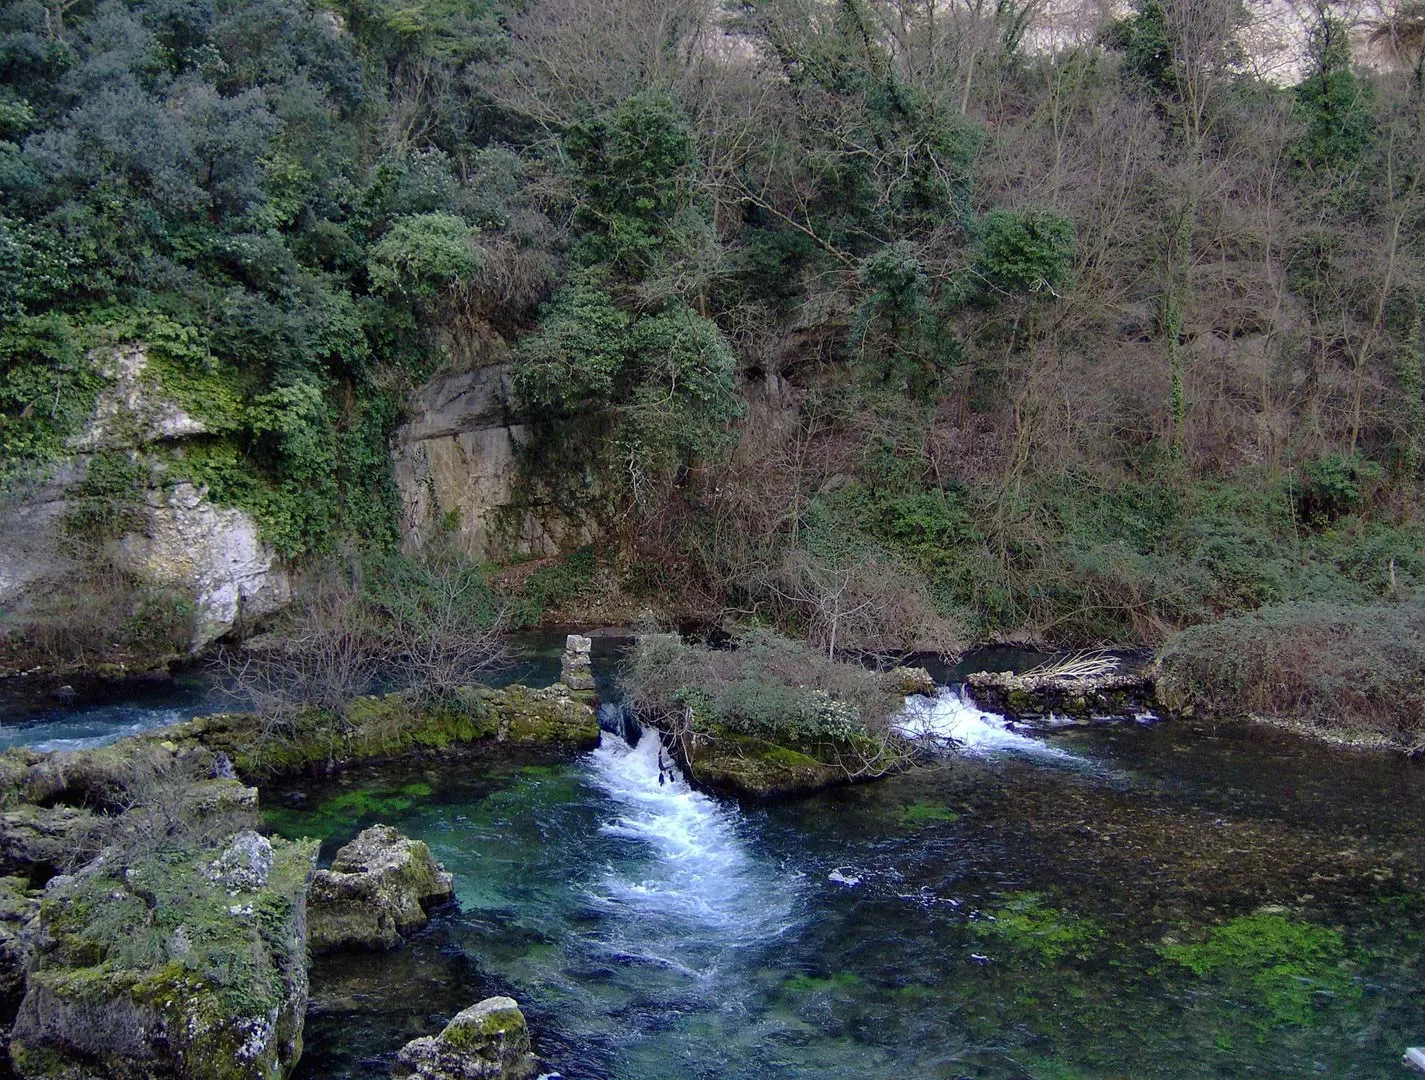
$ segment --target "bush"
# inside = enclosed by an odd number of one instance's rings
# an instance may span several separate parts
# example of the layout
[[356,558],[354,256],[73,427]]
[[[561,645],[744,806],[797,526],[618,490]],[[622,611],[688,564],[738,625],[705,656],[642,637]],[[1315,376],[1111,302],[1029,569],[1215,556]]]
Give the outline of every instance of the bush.
[[682,725],[690,718],[695,729],[717,728],[789,742],[844,740],[885,731],[887,719],[902,701],[879,674],[861,666],[834,661],[818,651],[766,630],[747,630],[727,650],[689,644],[672,635],[641,636],[626,664],[623,684],[630,703],[643,714]]
[[1425,603],[1417,601],[1403,604],[1341,605],[1317,602],[1279,605],[1183,631],[1162,650],[1159,696],[1169,708],[1230,717],[1252,715],[1304,722],[1322,730],[1366,731],[1385,736],[1398,745],[1416,747],[1425,736]]
[[1075,237],[1073,223],[1061,215],[1045,209],[1027,208],[1018,210],[995,210],[985,215],[978,228],[980,251],[974,268],[989,288],[1002,293],[1038,292],[1065,283],[1070,275],[1074,255]]
[[313,567],[300,583],[292,605],[265,645],[219,656],[220,677],[228,693],[261,716],[269,732],[279,736],[294,733],[314,712],[342,718],[360,697],[394,685],[408,687],[425,703],[448,700],[459,687],[472,683],[504,660],[503,621],[482,574],[461,557],[441,552],[418,561],[390,555],[362,562],[354,557],[345,566],[330,562]]
[[1298,512],[1303,521],[1313,525],[1326,524],[1361,507],[1366,500],[1371,486],[1379,479],[1381,471],[1378,465],[1355,454],[1331,454],[1308,463],[1304,466],[1298,500]]

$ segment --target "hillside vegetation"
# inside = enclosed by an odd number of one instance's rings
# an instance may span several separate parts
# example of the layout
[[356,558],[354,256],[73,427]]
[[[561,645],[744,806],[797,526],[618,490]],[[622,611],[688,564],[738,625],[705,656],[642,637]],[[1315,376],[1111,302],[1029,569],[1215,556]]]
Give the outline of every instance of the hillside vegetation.
[[[147,341],[164,388],[208,428],[168,469],[252,514],[286,559],[323,558],[352,540],[389,549],[401,540],[387,447],[407,392],[445,363],[445,342],[478,327],[513,344],[514,389],[530,423],[525,486],[589,521],[618,588],[663,610],[771,621],[830,648],[940,646],[1002,634],[1053,641],[1159,642],[1176,629],[1273,604],[1275,626],[1298,604],[1395,602],[1425,580],[1418,498],[1425,457],[1425,189],[1425,18],[1409,4],[1348,25],[1327,5],[1306,16],[1300,82],[1286,86],[1261,77],[1247,8],[1233,0],[1140,0],[1126,17],[1047,21],[1041,4],[886,0],[16,0],[0,10],[0,466],[7,491],[44,471],[93,407],[97,378],[84,353],[101,342]],[[119,461],[107,473],[121,502],[126,475]]]

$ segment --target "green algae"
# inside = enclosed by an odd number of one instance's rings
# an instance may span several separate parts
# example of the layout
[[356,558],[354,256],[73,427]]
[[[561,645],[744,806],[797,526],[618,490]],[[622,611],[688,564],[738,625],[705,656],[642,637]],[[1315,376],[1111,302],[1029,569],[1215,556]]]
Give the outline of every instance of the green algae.
[[951,823],[958,820],[960,814],[944,804],[923,800],[907,804],[900,810],[899,821],[905,827],[920,828],[939,823]]
[[788,977],[783,984],[784,989],[793,994],[848,994],[857,992],[864,987],[864,981],[860,975],[850,971],[841,971],[822,977],[816,977],[804,974],[798,974]]
[[1103,927],[1093,919],[1054,908],[1046,904],[1041,894],[1027,892],[1013,895],[987,918],[973,923],[974,927],[980,934],[997,939],[1015,951],[1052,963],[1068,958],[1084,959],[1094,952],[1107,935]]
[[433,793],[429,784],[413,783],[397,787],[377,786],[356,788],[340,792],[323,799],[313,807],[298,809],[283,807],[264,808],[262,813],[264,828],[289,839],[310,836],[327,839],[349,832],[353,827],[397,817],[411,810],[422,800]]
[[1260,1027],[1291,1025],[1307,1026],[1317,1022],[1324,1007],[1333,1004],[1354,1004],[1363,995],[1351,953],[1340,931],[1293,918],[1281,912],[1263,911],[1233,919],[1210,930],[1203,941],[1187,944],[1168,942],[1158,946],[1159,954],[1200,977],[1220,980],[1230,989],[1251,990],[1240,995],[1252,1002],[1257,1014],[1253,1022]]

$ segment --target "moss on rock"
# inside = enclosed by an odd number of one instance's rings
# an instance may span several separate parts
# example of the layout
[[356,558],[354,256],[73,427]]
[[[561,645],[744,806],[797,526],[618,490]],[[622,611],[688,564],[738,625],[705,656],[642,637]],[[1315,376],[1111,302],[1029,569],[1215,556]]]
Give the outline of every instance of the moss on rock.
[[559,683],[539,690],[519,685],[504,688],[466,687],[437,702],[426,702],[407,692],[355,700],[342,717],[314,711],[278,731],[267,730],[258,717],[247,714],[226,714],[199,718],[167,731],[173,740],[192,740],[229,755],[241,773],[253,776],[269,776],[321,766],[387,759],[437,751],[444,753],[494,742],[584,750],[598,744],[598,727],[594,709],[588,702],[576,699]]
[[181,1080],[273,1080],[284,1075],[301,1053],[301,1027],[307,1001],[305,896],[315,867],[316,841],[271,841],[271,859],[258,874],[234,882],[212,872],[225,851],[156,852],[145,858],[99,859],[74,876],[56,878],[47,888],[39,910],[38,945],[12,1036],[11,1056],[19,1075],[29,1080],[77,1077],[131,1080],[158,1078]]
[[404,933],[426,922],[428,908],[453,897],[452,878],[433,857],[427,844],[405,837],[387,825],[370,826],[338,852],[330,869],[317,872],[310,894],[311,947],[315,953],[344,947],[389,948],[400,944]]
[[674,740],[674,755],[695,785],[718,794],[763,799],[804,794],[856,780],[878,778],[908,767],[910,760],[907,751],[887,740],[868,735],[853,739],[786,744],[710,726]]
[[390,1072],[394,1080],[522,1080],[535,1072],[536,1062],[530,1051],[529,1034],[525,1019],[514,999],[494,996],[458,1013],[437,1036],[412,1040],[399,1052]]

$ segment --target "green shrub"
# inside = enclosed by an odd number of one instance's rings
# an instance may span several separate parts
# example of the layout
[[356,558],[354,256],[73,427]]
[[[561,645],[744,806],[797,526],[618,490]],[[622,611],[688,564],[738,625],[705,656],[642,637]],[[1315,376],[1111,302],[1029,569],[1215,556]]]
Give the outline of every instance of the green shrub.
[[589,591],[597,566],[597,551],[592,545],[586,545],[532,572],[508,600],[507,617],[511,627],[524,628],[537,626],[548,612],[570,604]]
[[421,300],[429,300],[443,291],[471,278],[482,266],[483,260],[474,242],[477,231],[460,218],[448,213],[428,213],[401,218],[369,251],[369,271],[373,288],[382,293],[406,295]]
[[1361,507],[1367,498],[1371,487],[1381,476],[1380,466],[1357,455],[1336,453],[1309,462],[1303,467],[1297,508],[1303,521],[1315,525],[1325,524]]
[[1069,278],[1074,255],[1075,237],[1073,223],[1061,215],[1041,208],[1026,208],[1017,210],[992,210],[978,225],[979,253],[975,266],[976,272],[991,289],[1003,293],[1037,292],[1064,284]]

